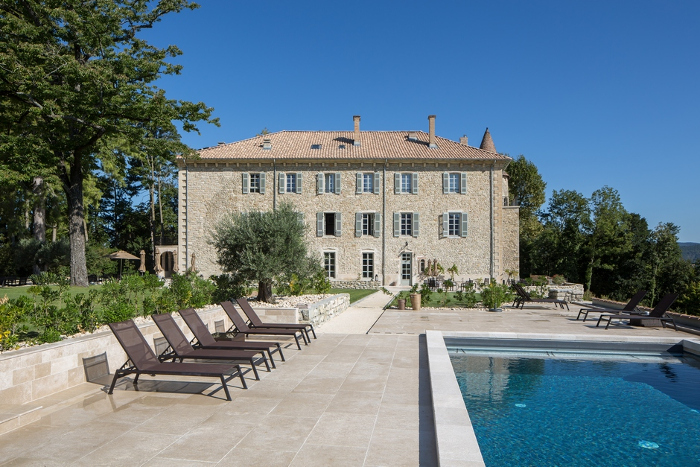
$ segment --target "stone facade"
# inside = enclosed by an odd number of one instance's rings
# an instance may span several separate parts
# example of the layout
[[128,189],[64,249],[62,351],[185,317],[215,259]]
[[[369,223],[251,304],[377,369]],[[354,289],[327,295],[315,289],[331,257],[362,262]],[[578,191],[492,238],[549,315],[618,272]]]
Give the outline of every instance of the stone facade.
[[[216,263],[216,254],[209,242],[215,225],[225,216],[233,212],[273,209],[283,202],[289,202],[303,215],[311,251],[321,262],[334,260],[334,271],[330,278],[340,284],[371,279],[382,285],[410,285],[421,280],[422,266],[435,259],[446,269],[455,264],[459,271],[456,280],[494,277],[499,280],[507,279],[505,269],[518,270],[518,207],[504,206],[503,194],[507,192],[507,176],[504,171],[509,162],[509,158],[438,138],[437,147],[409,158],[393,157],[366,159],[321,154],[313,159],[306,155],[278,157],[270,151],[265,152],[264,145],[293,147],[296,131],[271,135],[271,142],[260,140],[260,149],[249,149],[249,140],[203,151],[200,159],[180,164],[179,271],[189,267],[189,256],[196,254],[198,271],[206,277],[222,272]],[[410,215],[413,233],[405,236],[396,231],[396,216]],[[246,193],[251,174],[259,174],[265,185],[264,193]],[[294,193],[280,191],[280,182],[288,173],[300,181]],[[460,189],[446,194],[445,181],[450,173],[460,178]],[[371,227],[379,230],[362,235],[358,215],[369,214]],[[408,193],[397,193],[402,175],[409,175],[412,183]],[[318,178],[333,177],[334,189],[327,193]],[[449,213],[457,226],[456,235],[446,235]],[[300,132],[304,137],[323,139],[325,132]],[[376,134],[387,133],[387,148],[391,147],[396,132],[371,132]],[[365,176],[372,178],[372,188],[365,193],[362,185]],[[410,134],[401,137],[397,144],[414,144]],[[370,146],[361,133],[362,149]],[[334,141],[353,141],[335,137]],[[247,150],[238,149],[245,142]]]

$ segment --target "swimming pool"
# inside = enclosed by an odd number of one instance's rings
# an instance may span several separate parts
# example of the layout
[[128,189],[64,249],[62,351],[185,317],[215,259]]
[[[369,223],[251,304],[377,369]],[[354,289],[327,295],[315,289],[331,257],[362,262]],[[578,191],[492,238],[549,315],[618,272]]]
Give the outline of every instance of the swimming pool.
[[542,465],[640,465],[675,466],[700,465],[700,360],[681,351],[678,346],[588,344],[546,345],[520,340],[494,348],[471,344],[469,349],[448,347],[449,355],[485,464],[489,466]]

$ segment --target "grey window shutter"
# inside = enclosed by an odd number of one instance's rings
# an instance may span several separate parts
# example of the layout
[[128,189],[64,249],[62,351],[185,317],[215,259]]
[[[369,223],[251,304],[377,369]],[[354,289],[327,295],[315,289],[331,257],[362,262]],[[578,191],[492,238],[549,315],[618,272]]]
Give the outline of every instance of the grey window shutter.
[[302,173],[297,173],[296,176],[296,193],[298,194],[302,193]]
[[242,193],[244,194],[248,194],[249,192],[249,173],[243,171],[242,176]]
[[443,194],[445,194],[449,193],[449,173],[445,172],[443,174]]
[[466,194],[467,192],[467,175],[466,171],[461,173],[460,182],[460,194]]
[[373,190],[374,194],[379,194],[380,175],[379,172],[375,172],[374,175],[373,186]]
[[462,213],[461,214],[461,229],[460,233],[461,237],[467,237],[468,229],[468,215],[466,212]]
[[355,216],[355,236],[357,237],[361,237],[362,235],[362,213],[356,213]]
[[301,212],[297,212],[297,217],[299,222],[303,225],[305,225],[305,213]]
[[278,190],[281,194],[285,193],[286,189],[286,175],[284,172],[280,172],[278,176],[279,185]]
[[341,174],[339,173],[335,173],[334,176],[334,180],[335,184],[334,188],[335,194],[341,194]]
[[378,238],[380,236],[381,224],[381,214],[377,211],[374,215],[374,224],[373,235]]
[[340,237],[341,235],[341,213],[336,211],[335,216],[335,229],[334,233],[336,237]]
[[418,173],[413,173],[411,179],[412,177],[412,194],[418,194]]
[[400,173],[396,173],[394,174],[395,188],[395,194],[397,194],[401,193],[401,175]]
[[414,214],[413,212],[412,233],[413,237],[418,237],[419,235],[419,213],[415,212]]
[[449,213],[445,212],[447,213],[443,213],[442,223],[443,231],[443,237],[448,237],[449,235]]
[[400,213],[396,212],[394,214],[394,237],[398,237],[400,234],[400,223],[401,219],[400,217]]
[[266,174],[265,172],[261,172],[260,175],[260,192],[261,194],[265,194],[266,182]]
[[318,175],[317,173],[317,194],[322,194],[324,191],[324,175],[323,173],[319,173]]
[[322,212],[317,212],[316,216],[317,232],[317,237],[322,237],[324,233],[324,213]]
[[356,194],[361,194],[363,190],[363,180],[362,173],[357,173],[356,176]]

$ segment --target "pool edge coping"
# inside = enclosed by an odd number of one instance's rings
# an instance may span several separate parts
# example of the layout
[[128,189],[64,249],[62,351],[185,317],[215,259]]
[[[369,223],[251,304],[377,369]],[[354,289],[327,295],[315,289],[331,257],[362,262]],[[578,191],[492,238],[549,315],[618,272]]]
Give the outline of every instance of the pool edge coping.
[[532,339],[558,341],[628,342],[674,344],[681,344],[684,350],[694,355],[700,356],[700,339],[679,337],[629,336],[608,335],[604,336],[501,332],[458,332],[431,330],[426,330],[426,339],[436,446],[438,465],[458,465],[485,466],[479,445],[455,375],[444,338],[486,338],[503,340],[512,339]]

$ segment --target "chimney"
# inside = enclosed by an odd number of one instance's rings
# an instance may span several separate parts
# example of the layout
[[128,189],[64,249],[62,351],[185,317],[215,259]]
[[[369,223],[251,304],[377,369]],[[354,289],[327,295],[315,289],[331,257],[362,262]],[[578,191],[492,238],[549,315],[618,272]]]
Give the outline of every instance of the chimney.
[[413,131],[410,131],[408,134],[408,140],[411,141],[417,141],[417,132]]
[[267,137],[263,139],[263,150],[271,150],[271,139]]
[[461,145],[468,146],[468,137],[465,135],[464,135],[460,138],[459,142]]
[[355,115],[354,117],[353,115],[354,127],[354,140],[353,145],[355,146],[359,146],[361,145],[360,138],[360,117],[359,115]]
[[496,149],[494,144],[490,133],[488,127],[487,127],[481,142],[480,149],[488,151],[493,153],[497,153]]
[[436,116],[434,115],[430,115],[428,116],[429,124],[429,148],[437,148],[435,133],[435,120]]

